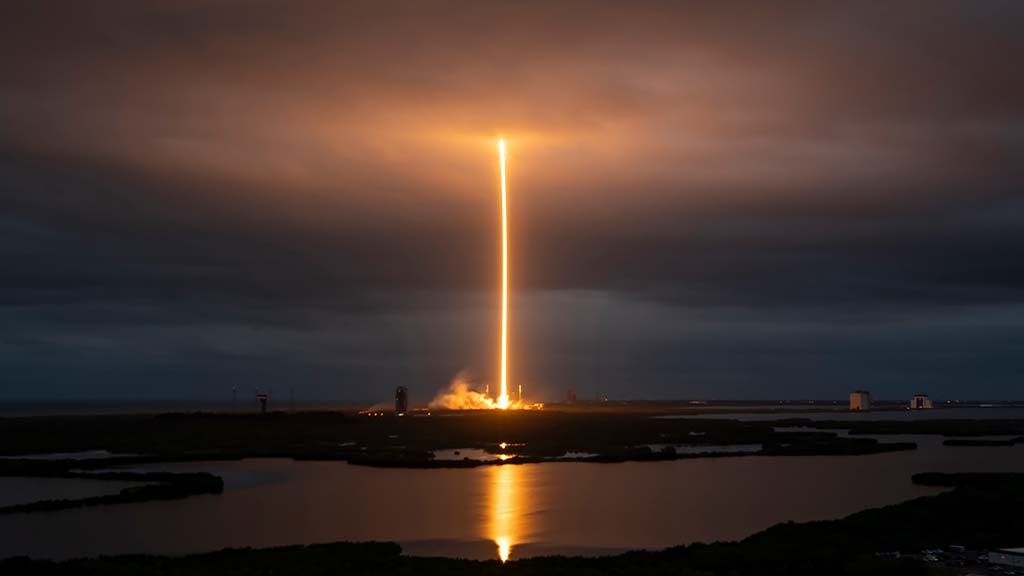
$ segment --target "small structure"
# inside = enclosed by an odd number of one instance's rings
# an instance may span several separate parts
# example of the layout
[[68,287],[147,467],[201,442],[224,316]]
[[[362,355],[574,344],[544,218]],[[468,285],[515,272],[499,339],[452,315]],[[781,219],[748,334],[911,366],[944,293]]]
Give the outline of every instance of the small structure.
[[260,405],[261,414],[266,415],[267,409],[268,395],[263,393],[259,393],[255,396]]
[[910,406],[910,408],[914,410],[923,409],[932,409],[933,405],[932,401],[927,394],[916,394],[912,399]]
[[408,392],[407,388],[403,386],[399,386],[396,390],[395,395],[395,411],[398,416],[404,416],[408,411]]
[[577,399],[577,395],[573,389],[569,389],[567,395],[567,403],[575,403]]
[[1024,547],[1019,548],[1010,548],[994,550],[989,552],[988,556],[990,564],[995,564],[1017,568],[1024,568]]
[[849,400],[849,411],[869,411],[871,408],[871,401],[870,392],[862,390],[857,390],[850,393]]

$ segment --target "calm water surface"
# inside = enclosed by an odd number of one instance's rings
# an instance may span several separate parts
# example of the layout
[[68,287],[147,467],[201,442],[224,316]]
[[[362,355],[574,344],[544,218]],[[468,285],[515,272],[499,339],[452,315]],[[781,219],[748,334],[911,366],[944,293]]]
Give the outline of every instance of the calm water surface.
[[25,504],[41,500],[54,499],[77,499],[115,494],[124,488],[143,485],[141,483],[79,479],[49,478],[30,478],[0,477],[0,506],[7,506]]
[[939,408],[924,410],[881,410],[862,412],[851,412],[843,409],[822,411],[804,408],[807,411],[785,412],[714,413],[703,414],[655,416],[655,418],[675,419],[688,418],[731,419],[745,421],[766,421],[796,418],[815,420],[883,421],[905,421],[947,419],[1024,419],[1024,407],[1008,406],[994,406],[990,407]]
[[[54,558],[120,553],[183,553],[247,546],[257,547],[348,540],[387,540],[400,542],[407,553],[487,558],[558,553],[596,554],[631,548],[661,548],[688,542],[739,539],[779,522],[837,518],[853,512],[938,492],[910,484],[911,473],[922,471],[1024,471],[1024,447],[946,448],[936,436],[894,437],[888,440],[912,439],[922,446],[917,451],[854,457],[744,457],[619,464],[561,463],[489,466],[472,469],[432,470],[380,469],[329,462],[300,462],[276,459],[154,465],[146,468],[179,471],[207,470],[225,477],[226,492],[218,496],[0,517],[0,557],[23,554]],[[9,479],[1,489],[15,494],[37,480]]]

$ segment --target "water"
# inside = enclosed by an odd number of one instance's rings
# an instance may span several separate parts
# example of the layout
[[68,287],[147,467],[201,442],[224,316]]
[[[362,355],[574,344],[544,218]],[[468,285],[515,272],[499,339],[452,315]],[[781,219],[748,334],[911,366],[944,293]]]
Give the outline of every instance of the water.
[[652,444],[648,446],[652,452],[659,453],[667,447],[672,447],[676,454],[696,455],[701,454],[721,454],[743,452],[760,452],[763,448],[763,444],[744,444],[722,445],[686,445],[664,444]]
[[0,456],[0,459],[17,459],[40,460],[46,461],[53,460],[79,460],[98,459],[139,456],[136,454],[115,454],[105,450],[88,450],[84,451],[61,453],[51,453],[35,454],[4,456]]
[[[468,469],[381,469],[334,462],[304,462],[276,459],[146,465],[143,470],[210,471],[225,477],[226,493],[185,499],[0,517],[0,557],[23,554],[54,558],[120,553],[180,554],[232,547],[259,547],[347,540],[397,540],[409,554],[493,558],[506,555],[516,558],[550,553],[599,554],[634,548],[656,549],[689,542],[739,539],[779,522],[830,519],[940,491],[911,484],[909,476],[918,471],[1024,471],[1024,446],[955,448],[943,447],[939,436],[885,436],[886,441],[918,441],[920,450],[865,456],[768,457],[754,456],[611,464],[574,463],[486,466]],[[5,479],[4,493],[20,493],[39,481],[35,479]]]
[[861,412],[838,411],[763,412],[743,413],[717,413],[655,416],[654,418],[674,419],[683,418],[728,419],[744,421],[768,421],[797,418],[815,420],[860,421],[903,421],[945,419],[1024,419],[1024,407],[993,406],[989,407],[941,408],[926,410],[885,410]]
[[0,506],[7,506],[25,504],[41,500],[56,499],[76,499],[100,496],[119,493],[121,489],[140,485],[144,483],[79,479],[53,478],[34,478],[0,477]]
[[[224,399],[214,400],[172,400],[168,399],[138,400],[80,400],[0,401],[0,417],[52,416],[57,415],[106,415],[129,414],[154,414],[172,412],[195,412],[199,411],[220,412],[255,412],[259,410],[259,405],[252,394],[239,390],[237,400]],[[268,410],[325,410],[362,409],[374,402],[368,401],[321,401],[297,399],[293,402],[285,396],[278,395],[272,398],[268,406]]]

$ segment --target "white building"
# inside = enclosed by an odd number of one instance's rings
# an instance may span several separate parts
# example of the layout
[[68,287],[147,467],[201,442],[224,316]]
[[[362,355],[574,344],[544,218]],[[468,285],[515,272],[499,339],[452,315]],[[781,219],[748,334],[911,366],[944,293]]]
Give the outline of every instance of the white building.
[[933,404],[930,398],[925,394],[916,394],[913,398],[910,405],[910,409],[933,409]]
[[871,399],[869,391],[858,390],[850,393],[849,400],[849,407],[850,411],[867,411],[871,409]]
[[1009,548],[990,551],[988,555],[990,563],[995,564],[1010,566],[1017,568],[1024,568],[1024,548]]

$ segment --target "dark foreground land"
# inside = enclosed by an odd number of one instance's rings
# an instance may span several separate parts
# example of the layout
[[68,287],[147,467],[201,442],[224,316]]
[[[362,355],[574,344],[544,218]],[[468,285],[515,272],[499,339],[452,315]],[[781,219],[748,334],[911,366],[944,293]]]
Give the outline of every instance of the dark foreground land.
[[1024,543],[1024,474],[969,474],[961,475],[927,474],[915,476],[915,482],[954,487],[951,491],[887,507],[861,512],[836,521],[780,524],[739,542],[688,545],[655,552],[639,551],[601,558],[547,557],[507,562],[413,557],[402,556],[397,543],[342,543],[257,550],[243,549],[180,557],[126,556],[54,562],[15,558],[0,562],[0,574],[68,575],[113,574],[169,575],[332,574],[569,574],[637,574],[798,576],[843,575],[919,575],[966,574],[972,567],[955,568],[924,561],[912,555],[923,549],[944,547],[953,543],[977,550],[1016,546]]
[[[812,421],[784,415],[774,422],[707,419],[659,419],[646,412],[535,412],[436,413],[415,417],[373,416],[336,412],[253,414],[183,413],[148,415],[0,418],[0,456],[0,476],[87,478],[142,482],[115,495],[77,500],[46,501],[0,509],[0,513],[18,514],[82,506],[117,504],[221,492],[222,480],[209,474],[141,473],[117,470],[117,466],[145,463],[265,457],[347,461],[351,464],[402,467],[460,467],[574,460],[598,463],[702,457],[659,447],[677,445],[701,446],[758,445],[762,448],[729,455],[856,455],[917,448],[913,443],[877,441],[864,435],[927,434],[946,436],[948,446],[1013,446],[1024,433],[1022,420]],[[56,563],[23,558],[0,561],[0,575],[15,574],[532,574],[682,574],[686,575],[957,574],[967,573],[906,556],[894,559],[892,552],[910,553],[957,544],[977,549],[1024,546],[1024,474],[924,474],[914,477],[914,482],[951,488],[946,493],[826,522],[778,525],[739,542],[689,545],[656,552],[641,551],[601,558],[546,557],[507,562],[408,557],[393,543],[344,543],[260,550],[231,550],[183,557],[123,556]],[[433,450],[475,448],[510,456],[503,462],[437,461]],[[30,460],[19,455],[106,450],[112,455],[86,459]],[[1006,436],[1010,440],[991,440],[985,436]],[[835,431],[850,430],[849,438]]]
[[183,498],[201,494],[219,494],[223,492],[223,478],[205,472],[189,473],[112,471],[86,471],[76,468],[76,464],[69,461],[38,461],[14,459],[0,461],[0,476],[35,478],[59,478],[99,480],[126,482],[137,482],[142,485],[122,489],[119,493],[115,494],[75,499],[62,499],[44,500],[23,504],[0,506],[0,515],[51,511],[74,508]]
[[[222,479],[206,474],[137,473],[115,468],[150,463],[280,457],[307,460],[336,460],[358,465],[411,468],[448,468],[570,461],[601,463],[672,460],[701,457],[816,455],[861,455],[917,448],[914,443],[879,441],[865,434],[933,434],[953,437],[945,442],[951,446],[1014,446],[1024,434],[1024,420],[951,420],[858,422],[806,420],[783,414],[781,420],[751,422],[725,419],[657,418],[650,411],[541,411],[437,412],[404,417],[363,415],[353,412],[313,412],[257,414],[175,413],[148,415],[66,416],[0,418],[0,476],[83,478],[145,483],[114,495],[76,500],[52,500],[0,508],[0,515],[221,493]],[[434,458],[434,450],[468,448],[504,455],[502,460],[443,460]],[[34,460],[18,456],[105,450],[111,454],[83,459]],[[1008,436],[1011,440],[978,439],[983,436]],[[721,451],[722,446],[742,446],[739,450]],[[840,429],[850,429],[849,437],[835,432]],[[676,452],[677,445],[687,445],[688,451]]]
[[[805,421],[791,419],[783,423],[704,419],[659,419],[645,413],[567,412],[541,411],[434,412],[431,416],[376,417],[340,412],[275,413],[270,415],[207,413],[144,415],[0,418],[0,455],[13,456],[39,453],[105,450],[142,461],[194,460],[252,457],[281,457],[342,460],[355,464],[416,467],[471,466],[480,462],[444,462],[433,459],[433,450],[471,448],[514,455],[510,462],[538,462],[565,457],[566,452],[591,454],[570,459],[609,462],[688,457],[659,447],[677,444],[708,446],[760,444],[762,455],[821,454],[864,454],[916,448],[912,443],[880,442],[870,438],[843,437],[829,430],[776,432],[775,425],[802,425]],[[1002,421],[1000,430],[1010,429],[1024,435],[1024,421]]]

